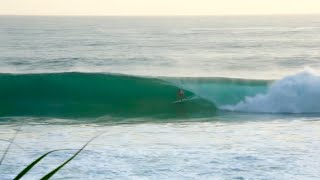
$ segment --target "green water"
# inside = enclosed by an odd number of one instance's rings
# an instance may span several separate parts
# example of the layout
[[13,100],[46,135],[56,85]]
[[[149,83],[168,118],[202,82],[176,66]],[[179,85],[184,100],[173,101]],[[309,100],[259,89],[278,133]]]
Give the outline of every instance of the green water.
[[[60,73],[56,74],[34,74],[20,75],[4,74],[0,75],[0,88],[2,89],[0,95],[1,100],[0,107],[0,116],[39,116],[62,117],[96,117],[105,115],[109,115],[121,117],[138,117],[147,116],[164,118],[171,117],[194,117],[211,115],[215,113],[216,109],[214,104],[204,99],[198,98],[180,103],[173,103],[177,99],[176,94],[179,87],[173,85],[160,79],[117,75],[78,73]],[[191,91],[186,91],[186,97],[194,95]]]

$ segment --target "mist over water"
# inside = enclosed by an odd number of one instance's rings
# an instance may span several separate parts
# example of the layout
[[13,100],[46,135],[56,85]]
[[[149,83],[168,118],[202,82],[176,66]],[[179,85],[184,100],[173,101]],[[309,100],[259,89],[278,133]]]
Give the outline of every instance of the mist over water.
[[[54,179],[317,179],[320,175],[318,170],[320,149],[319,135],[320,89],[319,69],[320,65],[320,17],[316,15],[302,16],[252,16],[182,17],[58,17],[0,16],[0,157],[6,156],[0,168],[0,179],[12,179],[25,167],[38,157],[51,150],[58,149],[76,149],[83,146],[90,138],[102,132],[101,136],[88,145],[86,149],[55,175]],[[70,157],[76,151],[59,151],[48,156],[26,175],[26,179],[39,179]],[[176,104],[178,89],[184,89],[187,97],[192,99]],[[14,142],[6,155],[4,151],[12,138]]]

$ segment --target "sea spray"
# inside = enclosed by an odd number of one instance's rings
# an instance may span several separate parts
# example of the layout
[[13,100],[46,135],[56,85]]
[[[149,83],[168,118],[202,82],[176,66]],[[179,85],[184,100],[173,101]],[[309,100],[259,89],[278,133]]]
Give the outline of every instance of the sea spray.
[[254,96],[248,96],[244,100],[240,102],[235,105],[230,105],[222,106],[221,109],[234,111],[264,113],[320,113],[320,76],[309,70],[305,70],[305,71],[289,76],[283,78],[283,79],[276,81],[271,85],[266,93],[262,94],[258,94]]

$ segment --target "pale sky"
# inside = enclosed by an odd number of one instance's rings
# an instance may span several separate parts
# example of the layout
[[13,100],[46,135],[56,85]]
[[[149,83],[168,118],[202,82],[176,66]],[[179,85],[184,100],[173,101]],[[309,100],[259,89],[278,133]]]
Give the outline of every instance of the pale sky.
[[5,15],[221,15],[254,14],[311,14],[320,13],[320,0],[0,0],[0,14]]

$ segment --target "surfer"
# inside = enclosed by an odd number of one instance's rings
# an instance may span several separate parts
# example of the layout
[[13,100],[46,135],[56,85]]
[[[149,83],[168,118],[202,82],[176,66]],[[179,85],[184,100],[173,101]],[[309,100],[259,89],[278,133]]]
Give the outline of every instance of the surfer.
[[178,100],[182,101],[185,97],[184,91],[181,89],[179,89],[177,94]]

